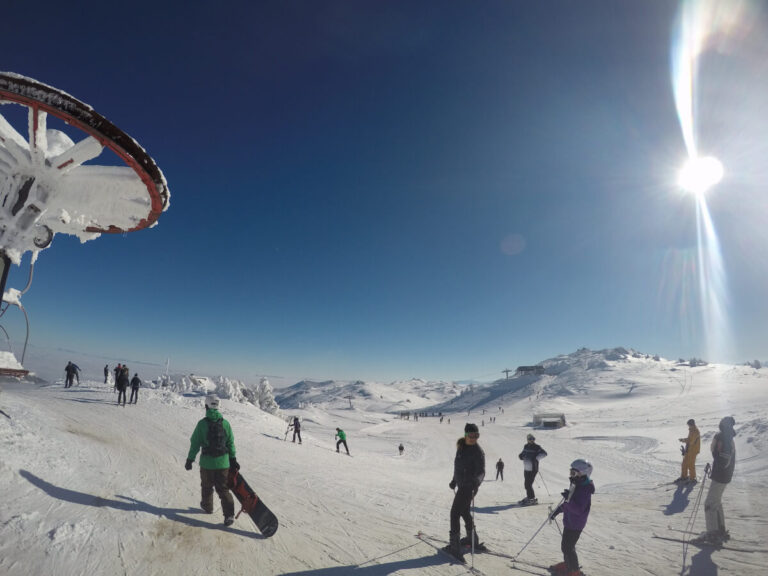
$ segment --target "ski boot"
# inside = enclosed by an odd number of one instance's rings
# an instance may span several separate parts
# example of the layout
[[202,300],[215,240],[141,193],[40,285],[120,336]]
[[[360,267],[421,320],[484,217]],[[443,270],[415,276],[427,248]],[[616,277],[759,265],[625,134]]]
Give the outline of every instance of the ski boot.
[[466,561],[462,552],[459,533],[450,533],[449,538],[449,545],[442,548],[442,550],[448,554],[453,557],[459,562],[466,563]]
[[224,520],[224,525],[227,526],[231,526],[234,522],[234,516],[232,515],[228,516],[226,516]]
[[548,568],[551,573],[558,576],[566,574],[567,566],[565,562],[561,562],[553,565]]
[[476,552],[484,552],[488,549],[480,542],[476,532],[474,534],[474,545],[473,547],[472,536],[468,535],[460,539],[460,543],[462,547],[472,549]]

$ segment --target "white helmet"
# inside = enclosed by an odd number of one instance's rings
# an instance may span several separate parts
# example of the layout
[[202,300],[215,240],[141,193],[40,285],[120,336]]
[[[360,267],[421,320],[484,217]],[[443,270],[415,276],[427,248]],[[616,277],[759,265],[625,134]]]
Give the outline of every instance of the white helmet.
[[591,476],[593,469],[593,467],[589,461],[584,459],[577,459],[572,462],[570,466],[572,470],[576,470],[576,476]]
[[211,409],[219,409],[219,401],[220,403],[219,397],[215,394],[211,394],[206,397],[205,404],[206,408]]

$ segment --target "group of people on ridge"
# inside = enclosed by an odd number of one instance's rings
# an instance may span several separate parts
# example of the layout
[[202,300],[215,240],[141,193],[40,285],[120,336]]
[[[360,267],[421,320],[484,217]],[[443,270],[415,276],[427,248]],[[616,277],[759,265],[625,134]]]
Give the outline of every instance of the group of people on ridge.
[[79,378],[79,374],[80,368],[75,364],[69,361],[65,367],[65,388],[72,387],[74,379],[77,379],[78,386],[80,383]]
[[[126,365],[119,364],[114,368],[115,376],[114,391],[118,392],[117,404],[121,405],[122,398],[122,405],[125,406],[126,400],[126,392],[128,387],[132,388],[128,404],[137,404],[139,389],[142,383],[136,372],[133,377],[129,379],[130,374],[129,369]],[[108,370],[108,366],[105,366],[105,383]]]

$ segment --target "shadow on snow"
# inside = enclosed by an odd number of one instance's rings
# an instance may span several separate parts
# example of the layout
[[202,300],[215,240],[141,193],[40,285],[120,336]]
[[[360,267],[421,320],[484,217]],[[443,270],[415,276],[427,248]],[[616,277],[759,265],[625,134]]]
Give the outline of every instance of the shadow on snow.
[[190,526],[200,528],[214,529],[236,534],[250,538],[263,539],[262,535],[248,531],[235,529],[189,517],[181,514],[206,514],[201,509],[195,508],[176,509],[172,508],[162,508],[127,496],[115,495],[121,500],[112,500],[56,486],[44,480],[25,470],[19,470],[20,475],[32,484],[53,498],[75,504],[100,508],[109,508],[129,512],[134,511],[148,513]]

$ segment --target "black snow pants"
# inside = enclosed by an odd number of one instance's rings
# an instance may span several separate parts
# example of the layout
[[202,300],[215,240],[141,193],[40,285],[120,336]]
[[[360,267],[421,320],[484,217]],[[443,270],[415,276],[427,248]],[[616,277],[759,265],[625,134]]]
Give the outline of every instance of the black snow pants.
[[450,512],[450,534],[460,534],[460,519],[463,519],[467,531],[467,535],[471,536],[473,525],[472,517],[470,508],[474,495],[474,490],[469,486],[460,486],[456,492]]
[[563,531],[561,543],[561,549],[566,565],[569,570],[578,570],[579,566],[578,557],[575,550],[576,543],[579,539],[582,532],[581,530],[577,530],[564,528]]
[[535,493],[533,489],[533,483],[537,473],[537,471],[524,471],[524,485],[526,492],[527,498],[531,499],[535,498]]

